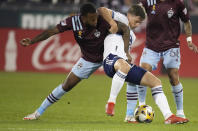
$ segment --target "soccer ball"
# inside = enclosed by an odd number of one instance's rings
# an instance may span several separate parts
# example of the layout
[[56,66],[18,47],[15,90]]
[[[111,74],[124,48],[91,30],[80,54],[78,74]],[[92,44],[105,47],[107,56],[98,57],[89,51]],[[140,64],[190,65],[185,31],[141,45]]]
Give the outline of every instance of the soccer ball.
[[141,123],[151,123],[153,121],[154,117],[154,112],[151,106],[147,105],[140,105],[142,106],[138,106],[135,111],[135,117],[136,121],[140,122]]

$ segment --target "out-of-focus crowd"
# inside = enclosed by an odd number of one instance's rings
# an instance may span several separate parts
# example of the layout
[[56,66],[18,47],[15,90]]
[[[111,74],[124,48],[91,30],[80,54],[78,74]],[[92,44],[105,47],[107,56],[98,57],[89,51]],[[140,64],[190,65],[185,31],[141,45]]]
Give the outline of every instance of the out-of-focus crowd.
[[[27,3],[31,4],[35,3],[40,4],[51,4],[55,6],[59,4],[64,5],[62,4],[68,5],[66,4],[70,5],[74,4],[76,5],[80,5],[85,2],[91,2],[95,3],[98,7],[100,6],[104,6],[112,9],[117,10],[124,13],[127,12],[127,11],[131,4],[137,4],[139,0],[0,0],[0,4],[4,3],[5,4],[11,4],[15,3],[18,4],[23,3],[21,4]],[[191,15],[198,15],[198,0],[183,0],[185,4]]]

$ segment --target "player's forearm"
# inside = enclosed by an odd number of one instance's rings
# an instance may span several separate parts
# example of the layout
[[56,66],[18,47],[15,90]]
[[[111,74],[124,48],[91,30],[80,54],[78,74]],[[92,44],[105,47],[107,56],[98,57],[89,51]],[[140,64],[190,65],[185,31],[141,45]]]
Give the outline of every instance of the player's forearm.
[[185,23],[184,24],[184,28],[186,35],[186,37],[191,37],[192,35],[192,26],[190,21],[189,21]]
[[125,53],[128,53],[129,49],[130,34],[130,31],[128,26],[120,22],[117,22],[118,28],[118,32],[122,32],[123,33],[123,37],[122,35],[124,43],[124,47]]
[[32,44],[45,40],[53,35],[57,34],[59,32],[58,29],[54,28],[52,29],[50,29],[46,30],[32,39],[30,43],[31,44]]
[[[97,10],[98,12],[107,22],[111,22],[113,20],[112,17],[112,11],[105,7],[99,7]],[[110,24],[111,23],[109,23],[109,24]]]

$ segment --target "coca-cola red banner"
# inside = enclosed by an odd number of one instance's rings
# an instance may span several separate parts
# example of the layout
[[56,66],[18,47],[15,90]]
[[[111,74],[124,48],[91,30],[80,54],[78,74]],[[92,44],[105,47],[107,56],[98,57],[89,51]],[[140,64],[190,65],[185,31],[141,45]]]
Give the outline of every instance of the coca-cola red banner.
[[[37,35],[43,31],[39,30],[34,30],[12,29],[7,28],[3,29],[0,29],[0,46],[1,44],[0,53],[0,71],[24,71],[47,72],[60,72],[65,73],[70,71],[73,66],[76,62],[81,56],[80,48],[74,39],[72,32],[66,32],[53,36],[46,40],[36,44],[26,47],[20,46],[20,40],[24,38],[31,38]],[[182,35],[180,41],[181,39],[181,62],[182,62],[180,70],[180,75],[188,77],[198,77],[198,69],[197,71],[198,64],[197,57],[198,55],[189,50],[186,42],[185,35]],[[133,46],[131,53],[134,63],[138,64],[144,45],[145,39],[145,34],[137,34],[137,39]],[[198,44],[198,35],[193,35],[193,42]],[[159,65],[158,71],[154,71],[155,74],[159,74],[161,70],[161,65]],[[102,67],[95,73],[103,73]]]

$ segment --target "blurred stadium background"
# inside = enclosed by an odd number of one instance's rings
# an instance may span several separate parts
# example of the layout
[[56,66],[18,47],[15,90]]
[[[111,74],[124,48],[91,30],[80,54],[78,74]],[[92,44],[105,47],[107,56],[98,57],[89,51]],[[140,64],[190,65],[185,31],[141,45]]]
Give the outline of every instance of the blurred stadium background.
[[[197,105],[198,65],[198,60],[197,55],[190,51],[187,47],[185,33],[180,36],[181,46],[181,67],[180,71],[181,81],[184,86],[184,105],[187,117],[190,119],[190,123],[180,127],[176,126],[168,126],[163,125],[163,119],[159,112],[150,95],[147,95],[148,104],[152,106],[156,111],[156,117],[152,125],[129,125],[122,123],[125,116],[126,105],[125,90],[124,88],[119,96],[116,108],[116,116],[113,118],[106,117],[104,113],[104,107],[110,91],[111,80],[104,75],[102,68],[97,71],[91,78],[80,83],[76,88],[53,107],[46,112],[40,121],[34,122],[30,122],[22,121],[23,116],[34,111],[48,94],[60,83],[64,80],[65,76],[75,63],[81,56],[80,50],[73,37],[72,32],[64,32],[38,44],[33,45],[29,47],[22,47],[19,43],[22,38],[30,37],[31,38],[46,29],[54,26],[66,17],[74,13],[78,12],[81,4],[88,1],[94,3],[98,6],[104,6],[125,13],[131,4],[137,3],[137,0],[0,0],[0,130],[62,130],[84,130],[89,131],[98,130],[131,130],[133,129],[141,131],[165,130],[169,129],[175,131],[192,130],[197,130],[197,111],[198,103]],[[138,64],[145,41],[145,22],[135,30],[137,37],[136,41],[131,52],[134,63]],[[191,20],[193,28],[193,42],[198,46],[198,0],[184,0],[191,16]],[[153,72],[158,75],[163,82],[164,90],[167,95],[171,107],[175,112],[175,107],[168,80],[165,74],[163,66],[159,64],[159,69]],[[180,26],[183,30],[183,25]]]
[[[45,44],[36,44],[28,48],[21,47],[18,42],[23,38],[29,37],[31,38],[41,32],[43,30],[55,26],[62,20],[68,16],[79,11],[79,8],[81,4],[88,1],[95,3],[97,7],[102,6],[108,7],[121,12],[126,13],[130,5],[137,2],[139,0],[1,0],[0,3],[0,32],[1,36],[0,38],[1,44],[0,53],[1,51],[0,62],[0,70],[5,71],[27,71],[50,72],[67,72],[71,69],[73,65],[79,58],[81,54],[79,49],[75,41],[71,32],[67,32],[52,38],[42,43]],[[182,63],[180,73],[181,76],[188,77],[198,77],[198,70],[195,70],[198,65],[198,61],[196,61],[196,55],[187,48],[186,44],[185,35],[181,35],[181,45]],[[134,59],[133,61],[137,64],[141,55],[142,49],[144,45],[145,39],[145,21],[142,25],[135,30],[137,36],[137,40],[133,46],[133,50],[131,53]],[[193,27],[193,40],[195,44],[198,43],[198,27],[197,23],[198,19],[198,0],[185,0],[186,7],[187,7],[191,15],[191,20]],[[156,74],[162,73],[163,75],[164,71],[163,66],[159,65],[160,67]],[[99,70],[98,73],[102,73],[102,70]],[[182,24],[180,28],[183,28]]]

